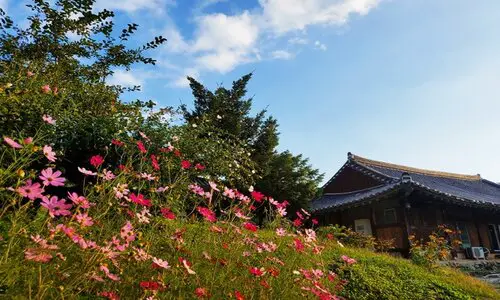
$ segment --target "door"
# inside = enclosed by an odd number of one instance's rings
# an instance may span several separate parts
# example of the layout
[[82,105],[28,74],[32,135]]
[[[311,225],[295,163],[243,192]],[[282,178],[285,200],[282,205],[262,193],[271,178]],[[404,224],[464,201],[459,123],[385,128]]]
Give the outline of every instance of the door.
[[492,249],[495,250],[500,250],[500,239],[499,241],[500,235],[499,228],[500,226],[493,224],[489,224],[488,227],[488,231]]

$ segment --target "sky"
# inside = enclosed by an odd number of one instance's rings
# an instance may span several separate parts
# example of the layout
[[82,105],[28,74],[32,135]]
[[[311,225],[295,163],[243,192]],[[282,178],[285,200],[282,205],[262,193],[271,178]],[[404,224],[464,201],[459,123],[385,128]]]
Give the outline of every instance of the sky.
[[[136,46],[159,34],[168,39],[167,43],[150,54],[159,63],[155,66],[136,66],[130,71],[118,70],[108,82],[126,85],[142,84],[142,91],[125,97],[151,99],[164,106],[192,105],[193,99],[187,86],[186,75],[194,77],[212,89],[220,85],[230,86],[231,82],[250,72],[255,73],[248,87],[256,111],[266,109],[280,124],[280,149],[309,157],[311,164],[325,174],[325,183],[346,161],[348,151],[364,157],[422,168],[468,174],[480,174],[484,178],[500,182],[500,0],[238,0],[97,0],[96,7],[116,11],[115,22],[119,28],[131,22],[139,24],[139,33],[129,45]],[[0,6],[18,22],[26,22],[26,0],[0,0]]]

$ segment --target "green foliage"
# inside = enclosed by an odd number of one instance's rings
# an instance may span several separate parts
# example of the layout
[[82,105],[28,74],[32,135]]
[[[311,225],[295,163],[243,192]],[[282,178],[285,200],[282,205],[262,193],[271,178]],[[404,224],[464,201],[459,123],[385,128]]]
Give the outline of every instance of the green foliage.
[[409,237],[410,245],[410,256],[413,262],[418,265],[424,266],[430,269],[436,268],[438,261],[450,259],[451,251],[458,248],[461,243],[458,231],[451,229],[444,225],[439,225],[435,231],[430,234],[426,241],[418,240],[413,235]]
[[286,199],[291,203],[289,211],[293,213],[301,208],[309,208],[309,201],[315,197],[317,192],[317,188],[323,177],[318,170],[313,168],[308,164],[308,160],[301,155],[294,156],[291,152],[286,151],[272,156],[270,161],[262,178],[256,184],[256,188],[261,191],[278,199]]
[[[337,248],[333,251],[325,254],[325,260],[330,256],[332,260],[343,254],[354,258],[358,261],[353,267],[342,274],[348,283],[341,295],[349,299],[433,299],[497,299],[500,295],[492,287],[472,277],[450,268],[441,267],[430,273],[427,268],[415,265],[410,261],[405,259],[392,257],[386,254],[374,254],[371,250],[341,248]],[[336,270],[335,265],[331,265],[332,270]]]
[[[226,140],[236,140],[247,144],[250,150],[250,156],[255,165],[258,177],[255,182],[255,187],[266,194],[279,199],[286,199],[291,205],[290,210],[291,214],[302,208],[308,208],[309,202],[317,193],[317,186],[321,182],[323,175],[309,165],[308,160],[301,155],[294,155],[287,151],[280,153],[276,151],[278,141],[277,120],[271,117],[265,117],[266,111],[262,110],[254,116],[251,115],[252,99],[245,99],[247,91],[247,85],[253,74],[248,74],[233,83],[230,90],[220,86],[213,93],[193,78],[188,78],[195,100],[192,112],[183,106],[184,113],[189,123],[196,124],[202,120],[208,120],[217,128],[226,133]],[[258,212],[260,224],[265,217],[265,208],[259,207]]]

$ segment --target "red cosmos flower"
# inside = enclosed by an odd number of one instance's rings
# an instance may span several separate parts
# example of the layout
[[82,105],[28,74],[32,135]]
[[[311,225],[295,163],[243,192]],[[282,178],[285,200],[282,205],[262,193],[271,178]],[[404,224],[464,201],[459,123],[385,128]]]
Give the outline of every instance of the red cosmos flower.
[[304,245],[301,241],[300,239],[296,238],[294,240],[294,244],[296,251],[300,252],[304,250]]
[[265,274],[264,273],[262,270],[263,269],[259,269],[255,267],[250,267],[249,270],[249,272],[253,275],[257,277],[259,277]]
[[131,193],[130,196],[130,200],[135,203],[143,206],[150,207],[152,206],[152,204],[150,200],[144,198],[144,195],[140,194],[136,195],[133,193]]
[[258,227],[254,224],[250,222],[245,222],[243,225],[244,228],[250,231],[255,232],[257,231]]
[[238,291],[236,290],[234,293],[235,299],[238,300],[245,300],[244,296]]
[[280,273],[278,269],[273,268],[269,268],[268,271],[269,274],[274,277],[277,277],[279,274]]
[[189,169],[191,167],[191,163],[189,161],[185,160],[184,159],[181,163],[181,167],[184,169]]
[[174,220],[176,216],[175,215],[169,208],[161,208],[160,211],[164,218],[165,217],[166,219],[173,220]]
[[203,165],[199,163],[198,162],[195,166],[196,169],[201,171],[205,170],[206,167]]
[[109,300],[118,300],[121,298],[114,292],[102,291],[104,292],[99,293],[98,295],[102,297],[107,298]]
[[143,143],[141,142],[143,141],[137,141],[136,143],[138,148],[141,153],[146,153],[147,151]]
[[210,222],[214,222],[217,220],[214,212],[209,209],[204,207],[199,206],[198,205],[197,210],[206,220]]
[[252,191],[251,194],[252,198],[257,202],[262,202],[262,201],[265,196],[265,195],[260,192],[256,191]]
[[126,166],[122,164],[121,163],[118,167],[121,171],[125,171],[126,170]]
[[267,289],[270,289],[271,287],[264,279],[260,281],[260,285]]
[[125,144],[119,140],[115,139],[112,139],[111,143],[114,145],[118,146],[119,147],[123,146]]
[[209,298],[210,296],[210,295],[207,290],[208,289],[204,288],[199,287],[195,289],[195,295],[199,298]]
[[182,155],[180,151],[177,149],[174,150],[174,155],[178,157],[180,157]]
[[298,218],[297,218],[293,221],[293,225],[296,227],[300,227],[302,224],[302,220],[301,220]]
[[140,283],[140,287],[146,290],[158,290],[163,289],[163,285],[161,283],[153,281],[141,281]]
[[151,161],[152,165],[155,170],[160,170],[160,165],[159,167],[158,161],[155,155],[153,153],[151,156]]
[[104,158],[102,156],[98,155],[95,155],[90,158],[90,164],[96,168],[98,168],[104,162]]
[[329,240],[333,240],[334,239],[334,235],[330,233],[329,234],[328,232],[327,237]]

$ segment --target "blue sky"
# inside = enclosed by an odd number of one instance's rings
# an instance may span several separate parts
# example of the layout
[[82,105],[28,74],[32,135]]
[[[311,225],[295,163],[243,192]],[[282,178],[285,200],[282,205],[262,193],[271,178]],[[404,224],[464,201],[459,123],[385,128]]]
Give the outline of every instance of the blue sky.
[[[280,122],[280,150],[288,150],[308,156],[313,166],[325,173],[325,182],[345,162],[348,151],[365,157],[424,168],[470,174],[480,174],[485,178],[500,182],[500,54],[500,1],[494,0],[279,0],[242,1],[192,0],[98,0],[98,6],[113,9],[117,14],[114,21],[120,25],[133,21],[141,26],[136,42],[145,41],[159,33],[169,40],[165,46],[151,54],[160,61],[156,67],[136,67],[129,73],[118,70],[112,82],[126,84],[142,84],[144,90],[133,97],[152,99],[163,105],[192,104],[192,99],[184,77],[189,74],[212,88],[222,83],[227,85],[244,74],[254,71],[254,77],[249,86],[249,93],[254,96],[255,111],[265,108]],[[24,1],[0,0],[0,6],[20,22],[25,16]]]

